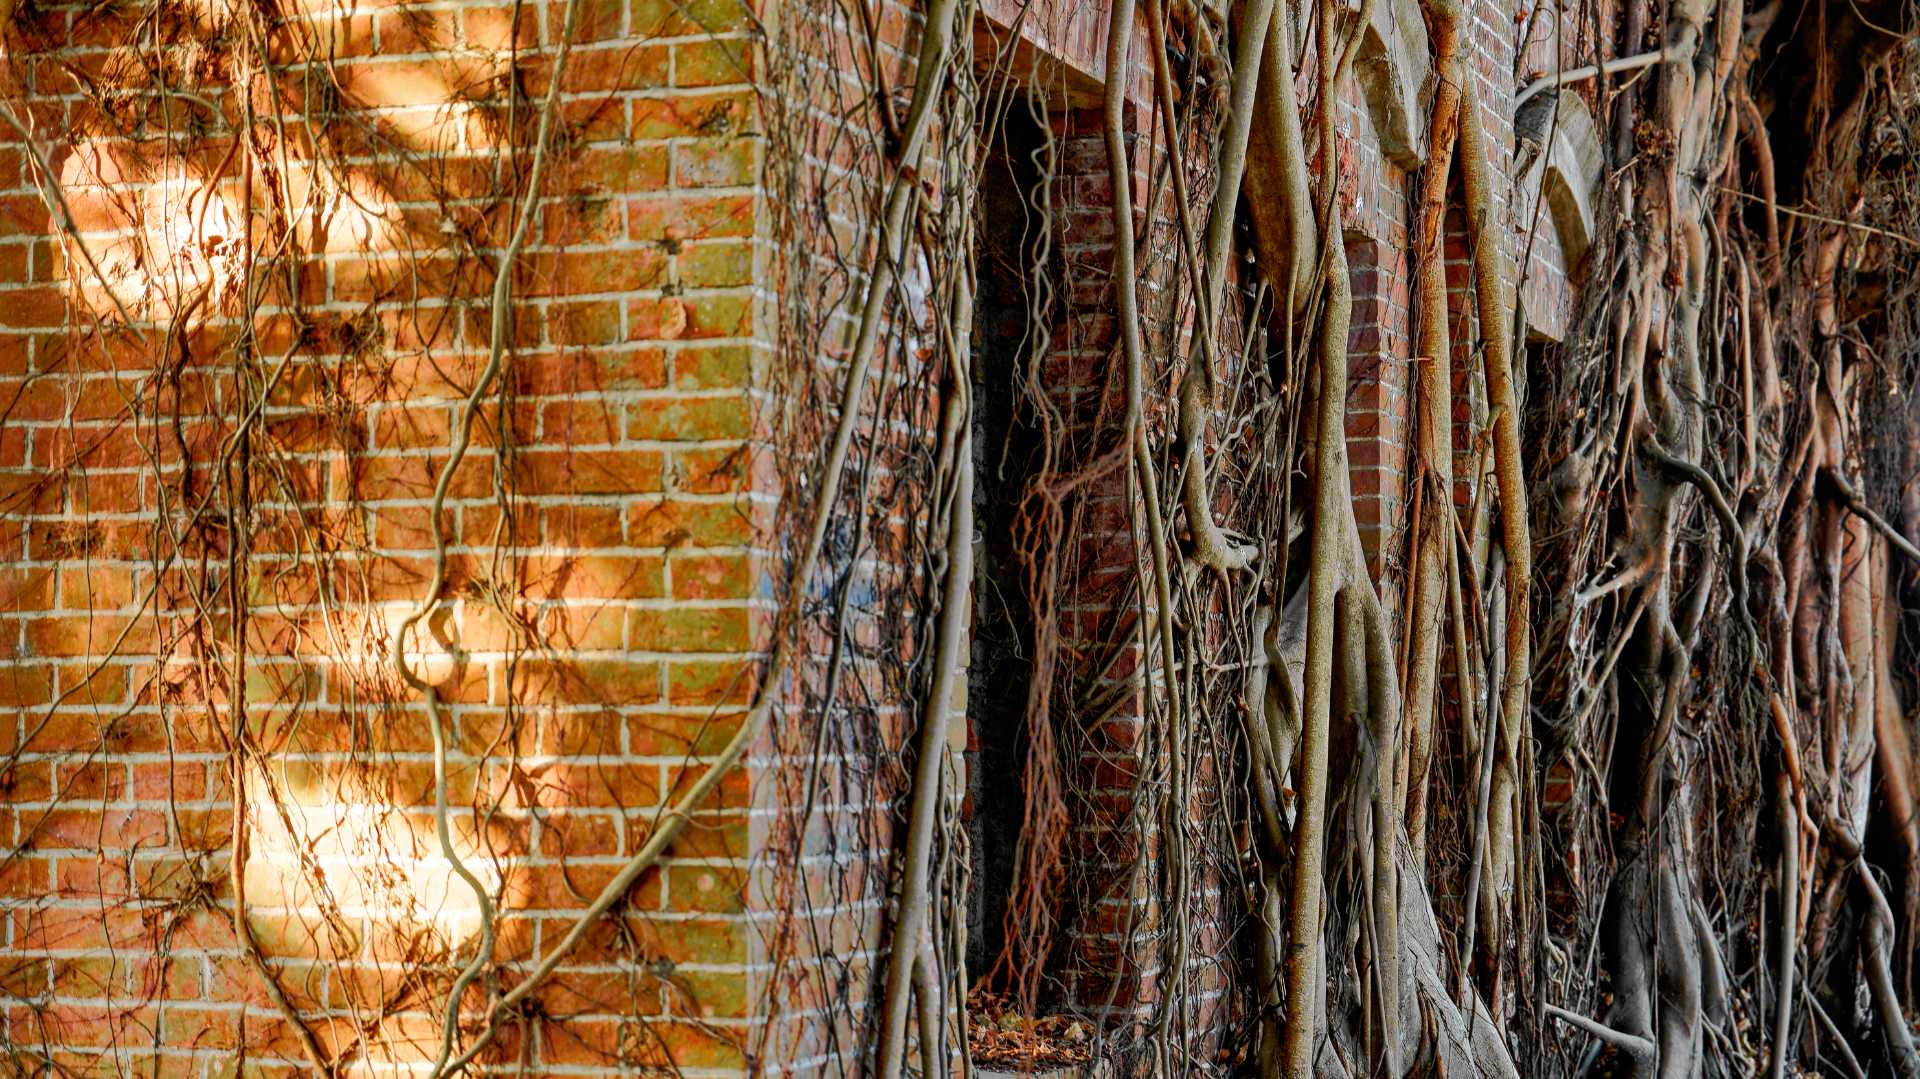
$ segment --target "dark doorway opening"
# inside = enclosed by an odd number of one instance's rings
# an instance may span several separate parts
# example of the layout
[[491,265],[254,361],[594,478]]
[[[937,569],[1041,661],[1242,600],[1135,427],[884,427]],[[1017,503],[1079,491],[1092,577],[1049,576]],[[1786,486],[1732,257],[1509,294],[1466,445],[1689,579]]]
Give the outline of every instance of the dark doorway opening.
[[972,882],[968,916],[968,967],[974,979],[987,974],[1005,944],[1004,924],[1026,808],[1023,781],[1028,742],[1026,720],[1033,665],[1034,625],[1025,589],[1030,553],[1020,549],[1016,527],[1020,503],[1036,466],[1040,437],[1025,420],[1023,384],[1030,366],[1044,351],[1055,313],[1054,297],[1045,293],[1052,275],[1034,272],[1050,258],[1047,175],[1051,141],[1042,113],[1013,103],[982,158],[978,202],[975,324],[973,328],[973,463],[975,470],[975,569],[968,692],[968,792]]

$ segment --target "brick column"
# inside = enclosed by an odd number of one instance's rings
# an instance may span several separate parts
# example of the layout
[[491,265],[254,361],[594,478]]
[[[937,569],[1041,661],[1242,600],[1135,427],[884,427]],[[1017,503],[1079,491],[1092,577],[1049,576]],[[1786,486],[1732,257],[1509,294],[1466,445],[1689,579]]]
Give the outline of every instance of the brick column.
[[[1071,312],[1056,334],[1050,385],[1061,411],[1072,418],[1072,467],[1107,469],[1078,488],[1070,510],[1059,622],[1062,665],[1053,712],[1069,770],[1071,829],[1064,947],[1057,961],[1066,1006],[1101,1020],[1118,1038],[1129,1038],[1162,998],[1171,973],[1161,967],[1169,926],[1161,898],[1165,836],[1157,802],[1142,799],[1143,768],[1149,755],[1164,760],[1170,747],[1143,745],[1143,738],[1164,736],[1165,722],[1148,723],[1145,671],[1164,678],[1157,654],[1146,656],[1139,621],[1154,603],[1144,507],[1129,488],[1131,457],[1120,435],[1126,397],[1124,350],[1119,340],[1112,272],[1114,191],[1099,113],[1087,111],[1056,116],[1060,171],[1055,188],[1055,225],[1070,288]],[[1131,133],[1138,294],[1147,349],[1146,422],[1158,444],[1174,421],[1173,395],[1192,327],[1174,322],[1175,218],[1167,184],[1161,183],[1158,202],[1149,207],[1148,146]],[[1189,955],[1189,987],[1201,1010],[1189,1016],[1188,1032],[1203,1040],[1216,1032],[1226,973],[1216,962],[1224,933],[1219,883],[1196,858],[1187,901],[1196,904]],[[1219,780],[1202,761],[1187,761],[1196,818],[1217,798]],[[1130,106],[1130,123],[1145,124],[1144,101]],[[1178,499],[1163,499],[1163,514],[1178,514]]]
[[[1155,918],[1148,907],[1157,826],[1131,821],[1143,712],[1140,647],[1134,629],[1139,607],[1128,593],[1146,553],[1135,548],[1137,511],[1128,494],[1125,457],[1103,476],[1082,486],[1069,512],[1058,625],[1061,668],[1054,707],[1056,728],[1071,732],[1062,739],[1070,801],[1069,890],[1061,973],[1068,1003],[1077,1010],[1126,1021],[1151,1000],[1153,970],[1142,968],[1131,945],[1150,938]],[[1125,453],[1116,429],[1125,409],[1125,366],[1112,279],[1114,189],[1099,111],[1057,113],[1054,122],[1060,164],[1054,190],[1055,227],[1068,287],[1069,316],[1057,332],[1049,382],[1057,405],[1072,420],[1073,468],[1088,468],[1101,451]],[[1144,148],[1130,131],[1135,164],[1130,184],[1138,199],[1145,195]],[[1152,300],[1151,289],[1139,289],[1143,316]],[[1145,226],[1144,215],[1135,212],[1136,229]]]

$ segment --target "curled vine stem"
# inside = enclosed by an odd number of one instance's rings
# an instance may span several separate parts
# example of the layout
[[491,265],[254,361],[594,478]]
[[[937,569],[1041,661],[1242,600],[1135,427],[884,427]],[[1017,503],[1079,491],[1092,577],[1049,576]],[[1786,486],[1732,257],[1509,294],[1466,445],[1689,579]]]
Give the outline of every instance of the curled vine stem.
[[434,549],[431,577],[416,605],[393,633],[390,661],[401,682],[423,695],[432,738],[436,835],[441,854],[474,897],[480,919],[481,944],[450,987],[443,1017],[441,1042],[429,1074],[434,1079],[450,1074],[467,1062],[448,1066],[458,1040],[461,998],[492,962],[497,930],[492,893],[460,856],[452,840],[447,782],[447,744],[437,687],[420,676],[409,662],[406,650],[409,636],[439,606],[447,577],[447,538],[444,526],[444,503],[454,475],[471,447],[472,430],[482,405],[505,367],[512,319],[512,285],[516,263],[536,219],[551,144],[562,80],[576,25],[579,0],[568,0],[553,67],[539,112],[526,189],[507,245],[497,255],[492,289],[487,359],[476,381],[463,400],[450,445],[449,455],[436,480],[429,506],[429,526]]

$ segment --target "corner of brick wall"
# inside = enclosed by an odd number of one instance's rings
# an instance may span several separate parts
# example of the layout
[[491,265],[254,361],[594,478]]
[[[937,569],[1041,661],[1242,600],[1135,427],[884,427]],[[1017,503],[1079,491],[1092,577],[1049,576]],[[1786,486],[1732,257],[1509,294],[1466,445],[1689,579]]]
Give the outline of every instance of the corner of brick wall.
[[[767,631],[773,497],[741,452],[756,439],[768,345],[761,313],[761,155],[749,13],[739,0],[586,0],[561,102],[568,134],[516,279],[510,413],[486,412],[444,512],[453,576],[423,669],[443,683],[455,807],[500,800],[486,833],[502,860],[501,956],[520,959],[547,949],[647,834],[676,781],[712,757],[738,720]],[[91,1073],[224,1074],[240,1052],[262,1074],[306,1074],[291,1033],[238,955],[224,867],[234,800],[221,730],[226,698],[200,694],[176,637],[195,615],[163,574],[158,618],[138,605],[156,579],[151,531],[162,483],[178,483],[177,457],[158,475],[146,466],[158,337],[108,351],[87,330],[104,293],[77,280],[12,134],[0,139],[0,477],[0,689],[9,762],[0,812],[9,1039]],[[433,846],[426,715],[416,697],[377,686],[380,652],[344,657],[329,642],[311,567],[271,529],[261,529],[248,687],[259,763],[250,770],[249,924],[293,1002],[329,1052],[353,1043],[356,1018],[391,1010],[364,1045],[369,1068],[431,1058],[444,982],[403,993],[395,964],[410,936],[435,931],[471,948],[474,910]],[[486,342],[485,264],[424,260],[420,293],[398,243],[407,229],[336,202],[302,225],[301,299],[309,323],[262,420],[293,481],[271,513],[310,514],[336,528],[346,571],[332,617],[352,631],[418,599],[432,547],[425,503]],[[547,1020],[512,1031],[497,1051],[546,1073],[612,1074],[671,1061],[691,1075],[737,1073],[754,1035],[746,880],[756,836],[745,773],[730,778],[613,925],[597,929],[538,999]],[[320,9],[349,112],[404,139],[443,140],[456,222],[466,223],[492,155],[485,128],[450,92],[504,65],[512,5],[466,0],[425,8]],[[96,250],[110,253],[135,226],[108,210],[108,194],[167,208],[168,192],[121,143],[100,142],[87,99],[46,55],[7,58]],[[214,321],[183,340],[189,451],[204,462],[239,403],[219,384],[229,327]],[[104,65],[132,28],[56,6],[40,17],[81,64]],[[556,7],[528,6],[519,35],[534,94],[553,34]],[[509,620],[484,595],[498,536],[518,601]],[[262,324],[262,350],[293,344],[284,295]],[[423,178],[397,167],[386,197],[425,200]],[[354,898],[341,935],[312,883]],[[456,808],[456,842],[476,865],[478,818]],[[491,477],[497,459],[515,496],[505,532]],[[435,248],[437,207],[404,203]],[[205,886],[207,906],[181,907],[182,888]],[[230,186],[213,207],[238,213]],[[514,447],[495,458],[508,420]]]

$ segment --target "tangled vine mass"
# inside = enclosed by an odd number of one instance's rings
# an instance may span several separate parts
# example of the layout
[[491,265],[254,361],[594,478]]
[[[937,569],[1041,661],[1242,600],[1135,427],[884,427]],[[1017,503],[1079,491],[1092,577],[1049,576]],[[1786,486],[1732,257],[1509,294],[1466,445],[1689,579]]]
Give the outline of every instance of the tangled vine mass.
[[[246,0],[0,0],[0,769],[0,1065],[11,1075],[933,1074],[1061,1066],[1107,1075],[1919,1076],[1920,745],[1920,247],[1920,12],[1905,0],[1567,0],[1514,10],[1492,0],[1110,0],[391,2]],[[1408,215],[1387,258],[1404,279],[1404,501],[1372,498],[1380,445],[1349,405],[1384,376],[1357,362],[1367,335],[1355,147],[1384,145],[1377,27],[1414,13],[1427,49],[1393,182]],[[1579,122],[1598,157],[1557,338],[1532,332],[1543,236],[1569,204],[1528,170]]]

